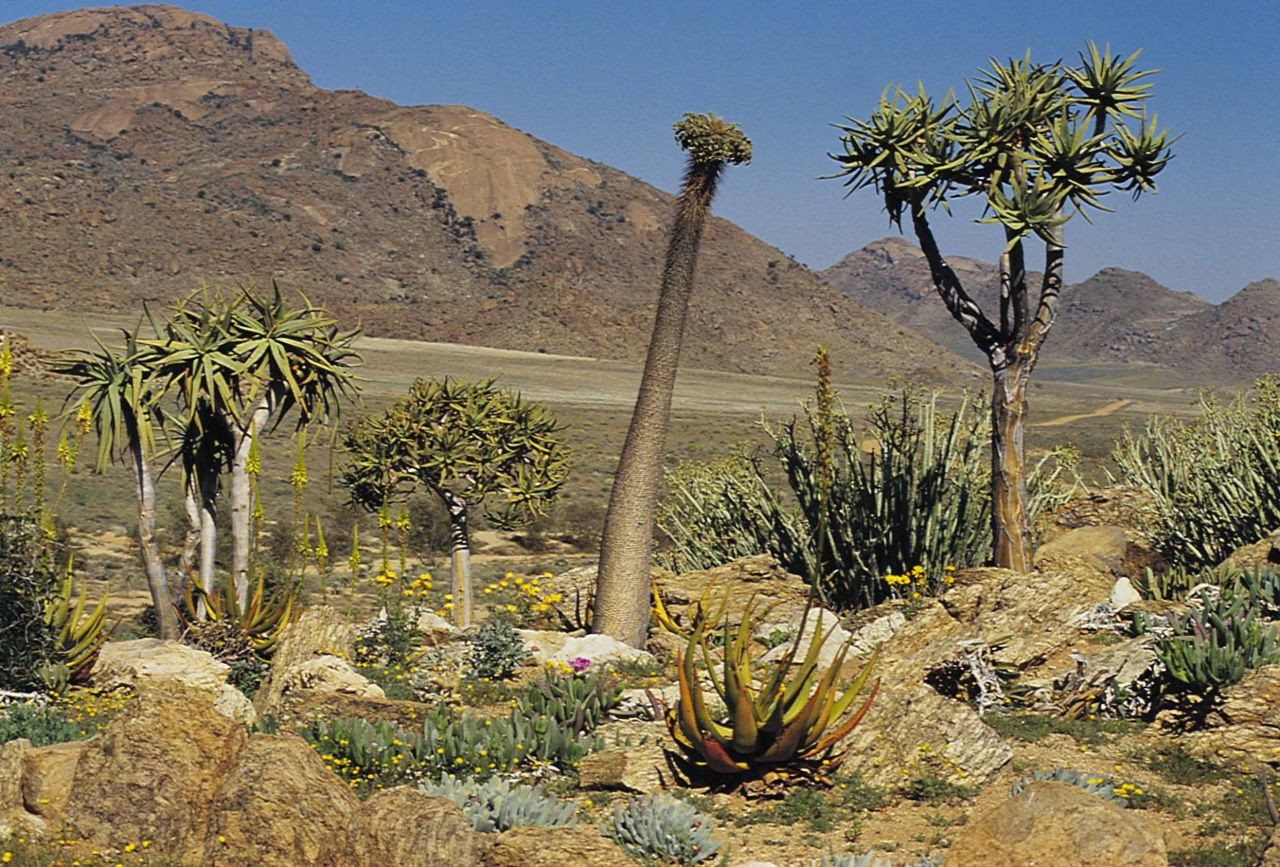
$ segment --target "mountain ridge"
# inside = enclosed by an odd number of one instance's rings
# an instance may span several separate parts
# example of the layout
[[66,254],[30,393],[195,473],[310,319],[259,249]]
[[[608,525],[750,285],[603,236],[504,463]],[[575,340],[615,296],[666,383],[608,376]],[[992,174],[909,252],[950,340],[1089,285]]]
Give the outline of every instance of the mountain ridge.
[[[466,106],[403,106],[356,91],[318,89],[270,32],[236,27],[173,6],[147,5],[62,12],[0,25],[0,169],[9,175],[0,192],[0,286],[7,303],[53,310],[127,311],[181,297],[201,284],[279,280],[379,335],[639,360],[651,328],[673,196],[607,166],[579,157]],[[881,314],[832,291],[806,268],[728,221],[714,217],[706,227],[683,364],[731,371],[804,375],[818,342],[830,348],[839,373],[941,380],[974,375],[960,358]]]
[[[1203,382],[1238,382],[1280,370],[1280,285],[1273,277],[1257,281],[1216,306],[1193,293],[1170,290],[1143,272],[1107,266],[1085,280],[1063,287],[1057,319],[1044,350],[1045,360],[1071,362],[1123,362],[1158,365],[1187,378]],[[877,310],[973,360],[981,359],[963,329],[954,321],[936,296],[927,262],[919,248],[901,236],[889,236],[852,252],[818,274],[839,292]],[[946,259],[965,287],[990,317],[998,314],[999,274],[995,264],[957,255]],[[1029,272],[1028,281],[1034,288],[1041,280],[1040,272]]]

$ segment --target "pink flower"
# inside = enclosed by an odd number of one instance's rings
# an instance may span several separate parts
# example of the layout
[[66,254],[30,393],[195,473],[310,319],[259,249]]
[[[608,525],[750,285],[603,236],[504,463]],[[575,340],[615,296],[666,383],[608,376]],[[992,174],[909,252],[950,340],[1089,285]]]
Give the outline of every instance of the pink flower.
[[568,666],[575,672],[580,673],[586,670],[591,664],[590,660],[583,657],[578,657],[569,661]]

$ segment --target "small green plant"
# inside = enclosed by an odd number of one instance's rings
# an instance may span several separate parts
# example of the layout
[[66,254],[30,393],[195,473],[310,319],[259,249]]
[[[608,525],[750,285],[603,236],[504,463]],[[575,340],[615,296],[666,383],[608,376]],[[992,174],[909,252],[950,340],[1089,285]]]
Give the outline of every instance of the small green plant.
[[712,821],[690,804],[662,792],[643,799],[630,799],[624,804],[615,804],[613,811],[601,829],[604,834],[614,840],[632,855],[664,864],[691,865],[713,858],[722,845],[722,841],[711,836],[715,830]]
[[1181,743],[1168,743],[1137,754],[1133,758],[1140,762],[1150,770],[1172,783],[1187,786],[1198,786],[1217,782],[1228,777],[1228,772],[1214,763],[1190,754]]
[[496,619],[481,626],[471,638],[470,672],[476,678],[504,679],[510,676],[529,654],[522,639],[509,622]]
[[924,774],[910,778],[905,787],[902,794],[910,800],[919,802],[942,803],[951,803],[970,799],[976,796],[978,792],[977,788],[957,784],[934,774]]
[[516,784],[497,778],[490,778],[482,783],[446,775],[437,782],[421,784],[420,789],[427,795],[446,798],[457,804],[472,823],[475,830],[482,832],[502,832],[518,826],[556,827],[573,824],[577,805],[571,802],[561,801],[545,792],[541,787]]
[[1104,743],[1111,737],[1132,733],[1141,730],[1143,724],[1137,721],[1101,718],[1083,719],[1016,711],[986,714],[984,721],[1004,738],[1013,738],[1026,742],[1038,742],[1050,734],[1062,734],[1070,736],[1079,744],[1094,745]]

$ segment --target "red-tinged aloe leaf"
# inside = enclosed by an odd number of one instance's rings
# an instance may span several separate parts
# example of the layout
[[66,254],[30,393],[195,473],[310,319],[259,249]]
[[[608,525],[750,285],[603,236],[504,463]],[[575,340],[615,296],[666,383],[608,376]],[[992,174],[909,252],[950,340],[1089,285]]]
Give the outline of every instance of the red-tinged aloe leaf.
[[690,686],[683,653],[678,651],[676,664],[678,680],[679,696],[677,707],[677,713],[680,728],[686,739],[692,744],[700,741],[701,737],[696,718],[692,693]]
[[748,764],[741,762],[735,762],[722,745],[712,737],[704,737],[701,742],[703,755],[706,759],[709,767],[716,772],[724,774],[737,774],[748,769]]
[[868,711],[880,687],[880,680],[877,679],[865,701],[856,713],[851,716],[838,728],[819,741],[808,754],[818,754],[832,748],[851,732],[862,720]]

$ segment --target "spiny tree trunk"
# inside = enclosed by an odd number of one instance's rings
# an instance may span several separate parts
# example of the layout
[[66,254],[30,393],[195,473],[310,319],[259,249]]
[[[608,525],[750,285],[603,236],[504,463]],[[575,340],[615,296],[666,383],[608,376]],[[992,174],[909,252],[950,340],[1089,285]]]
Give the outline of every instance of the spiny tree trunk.
[[691,161],[678,202],[662,279],[656,318],[636,403],[616,473],[604,525],[592,632],[607,634],[634,647],[644,647],[649,617],[650,571],[655,514],[662,481],[662,469],[673,393],[700,240],[724,163],[699,164]]
[[1031,366],[1024,361],[993,370],[992,419],[992,520],[994,561],[999,566],[1022,573],[1032,571],[1032,544],[1026,482],[1023,428],[1026,411],[1026,392]]
[[157,619],[160,638],[177,640],[180,636],[176,613],[169,595],[167,578],[156,540],[155,515],[155,490],[150,468],[145,456],[140,437],[135,430],[131,439],[131,449],[135,472],[135,488],[138,505],[138,527],[139,541],[144,571]]
[[473,598],[471,577],[470,554],[467,520],[467,509],[465,501],[455,496],[447,496],[445,502],[450,522],[452,589],[455,625],[465,629],[471,625],[473,616]]
[[232,461],[229,497],[232,540],[233,544],[231,578],[237,600],[242,611],[247,603],[249,580],[249,567],[251,544],[251,516],[253,507],[250,480],[246,469],[254,437],[264,430],[270,418],[271,404],[267,396],[263,396],[251,412],[246,426],[233,425],[235,445]]

